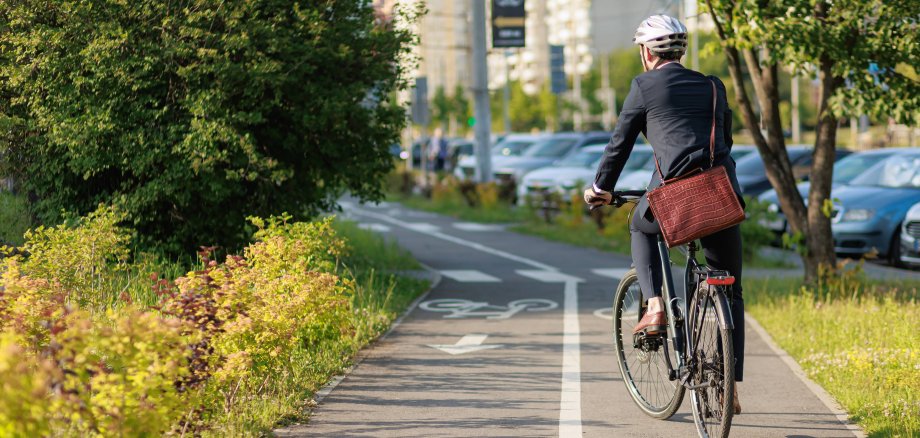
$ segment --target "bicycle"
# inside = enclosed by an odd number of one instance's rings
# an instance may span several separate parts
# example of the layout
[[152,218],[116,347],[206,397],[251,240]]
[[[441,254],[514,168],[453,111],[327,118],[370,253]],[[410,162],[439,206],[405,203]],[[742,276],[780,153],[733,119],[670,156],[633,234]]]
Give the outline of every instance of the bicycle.
[[[619,282],[613,304],[614,338],[621,375],[633,400],[644,413],[656,419],[669,419],[681,405],[686,390],[690,390],[694,422],[701,437],[728,437],[733,416],[734,378],[734,356],[732,346],[732,332],[734,328],[729,305],[730,288],[735,279],[726,271],[714,270],[695,261],[699,247],[694,241],[681,249],[688,258],[684,276],[685,293],[681,296],[674,286],[670,255],[663,238],[659,235],[658,244],[663,273],[662,296],[666,305],[667,331],[658,335],[633,334],[633,329],[643,317],[646,304],[639,288],[635,267],[627,272]],[[637,201],[645,191],[613,192],[613,205],[617,207]]]

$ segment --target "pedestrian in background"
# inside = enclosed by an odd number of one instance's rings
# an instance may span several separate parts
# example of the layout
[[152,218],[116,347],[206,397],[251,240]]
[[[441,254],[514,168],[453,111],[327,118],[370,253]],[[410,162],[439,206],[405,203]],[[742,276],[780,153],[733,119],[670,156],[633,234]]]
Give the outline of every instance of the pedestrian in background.
[[444,169],[448,151],[448,144],[441,128],[436,128],[430,141],[428,150],[430,162],[433,163],[433,169],[436,171],[443,171]]

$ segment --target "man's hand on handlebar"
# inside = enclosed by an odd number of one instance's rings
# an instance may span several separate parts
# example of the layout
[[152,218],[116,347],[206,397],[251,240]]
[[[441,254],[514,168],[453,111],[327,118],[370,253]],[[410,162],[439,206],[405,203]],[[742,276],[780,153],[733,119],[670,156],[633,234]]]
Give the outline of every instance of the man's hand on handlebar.
[[607,192],[599,192],[595,191],[593,187],[590,187],[584,191],[584,199],[587,204],[591,205],[592,210],[601,206],[609,204],[613,201],[613,197],[611,193]]

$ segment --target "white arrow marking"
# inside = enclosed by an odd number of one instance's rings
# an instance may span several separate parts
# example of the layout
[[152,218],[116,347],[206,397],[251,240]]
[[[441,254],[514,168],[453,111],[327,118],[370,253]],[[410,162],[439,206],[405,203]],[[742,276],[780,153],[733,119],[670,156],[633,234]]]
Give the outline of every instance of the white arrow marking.
[[457,355],[477,351],[502,347],[503,345],[497,344],[485,345],[481,345],[489,335],[479,334],[469,334],[464,336],[454,345],[450,345],[442,344],[443,345],[430,344],[427,346],[443,351],[452,355]]

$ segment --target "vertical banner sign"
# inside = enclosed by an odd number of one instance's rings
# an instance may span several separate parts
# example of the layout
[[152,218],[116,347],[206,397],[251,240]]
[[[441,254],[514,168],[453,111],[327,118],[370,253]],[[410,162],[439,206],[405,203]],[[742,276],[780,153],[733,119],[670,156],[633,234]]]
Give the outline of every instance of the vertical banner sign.
[[564,49],[564,45],[550,45],[550,66],[551,92],[558,95],[567,91],[567,83],[564,68],[565,64]]
[[492,0],[492,39],[494,48],[519,47],[525,47],[525,13],[524,0]]
[[427,77],[416,77],[415,85],[412,96],[411,107],[412,122],[419,125],[428,125],[428,119],[429,110],[428,103],[428,90]]

